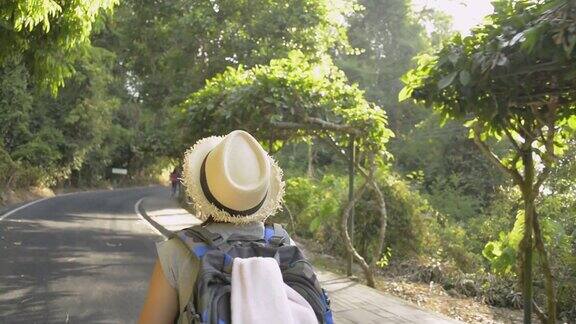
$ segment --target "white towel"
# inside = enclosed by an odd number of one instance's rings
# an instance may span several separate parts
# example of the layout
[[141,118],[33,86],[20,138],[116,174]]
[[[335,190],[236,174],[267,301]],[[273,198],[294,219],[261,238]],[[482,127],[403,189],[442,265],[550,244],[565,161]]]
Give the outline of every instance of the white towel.
[[235,258],[233,262],[231,284],[231,315],[233,324],[241,324],[245,323],[258,324],[276,323],[281,324],[318,324],[315,313],[307,301],[297,292],[283,282],[279,266],[274,258],[254,257],[252,258]]

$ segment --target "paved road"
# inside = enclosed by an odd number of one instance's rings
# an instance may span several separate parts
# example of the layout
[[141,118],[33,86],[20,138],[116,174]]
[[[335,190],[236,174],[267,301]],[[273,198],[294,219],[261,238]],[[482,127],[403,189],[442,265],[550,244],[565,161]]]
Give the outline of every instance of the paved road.
[[134,205],[142,197],[152,195],[166,195],[169,190],[161,187],[150,187],[121,190],[80,193],[45,200],[20,210],[0,221],[0,323],[132,323],[136,320],[146,292],[148,281],[156,255],[154,242],[163,238],[151,230],[134,212]]

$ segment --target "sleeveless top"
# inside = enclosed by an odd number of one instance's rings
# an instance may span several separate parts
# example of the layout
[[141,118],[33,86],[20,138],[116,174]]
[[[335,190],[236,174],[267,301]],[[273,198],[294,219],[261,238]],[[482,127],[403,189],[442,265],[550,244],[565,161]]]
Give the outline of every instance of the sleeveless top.
[[[176,238],[167,240],[156,243],[158,258],[165,277],[171,286],[177,290],[179,306],[179,313],[180,315],[188,302],[193,296],[193,290],[197,273],[199,269],[199,261],[188,249],[183,243]],[[264,237],[264,222],[256,222],[247,224],[215,223],[208,224],[206,227],[209,231],[220,234],[225,241],[231,234],[238,234]]]

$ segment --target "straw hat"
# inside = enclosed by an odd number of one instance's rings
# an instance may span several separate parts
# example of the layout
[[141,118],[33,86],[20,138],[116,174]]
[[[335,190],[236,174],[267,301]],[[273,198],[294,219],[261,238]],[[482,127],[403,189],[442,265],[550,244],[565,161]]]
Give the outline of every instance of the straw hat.
[[201,139],[185,153],[182,178],[188,195],[192,200],[199,218],[205,220],[211,215],[215,221],[234,223],[246,223],[264,220],[275,213],[281,207],[284,191],[284,184],[282,180],[282,171],[273,158],[268,155],[257,141],[247,132],[240,130],[236,130],[225,136],[214,136]]

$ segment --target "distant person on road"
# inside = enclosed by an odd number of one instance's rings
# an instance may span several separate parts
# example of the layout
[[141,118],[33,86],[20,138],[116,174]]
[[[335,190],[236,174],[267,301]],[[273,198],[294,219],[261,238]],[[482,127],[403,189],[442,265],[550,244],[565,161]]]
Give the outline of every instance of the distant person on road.
[[249,323],[257,324],[272,323],[301,324],[333,323],[328,299],[315,276],[313,268],[280,224],[263,223],[281,208],[284,192],[281,169],[248,132],[234,131],[225,136],[203,138],[185,153],[182,177],[186,193],[192,200],[198,216],[204,223],[174,233],[169,240],[157,243],[158,259],[153,270],[147,297],[140,315],[139,323]]
[[172,197],[176,196],[179,192],[181,175],[180,168],[176,166],[170,175],[171,189],[171,197]]

